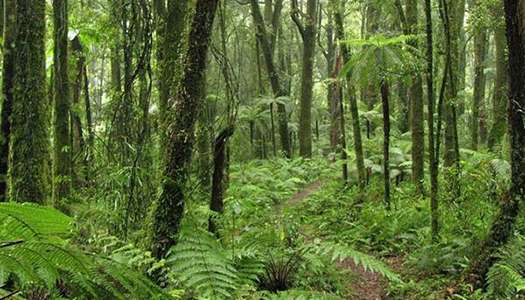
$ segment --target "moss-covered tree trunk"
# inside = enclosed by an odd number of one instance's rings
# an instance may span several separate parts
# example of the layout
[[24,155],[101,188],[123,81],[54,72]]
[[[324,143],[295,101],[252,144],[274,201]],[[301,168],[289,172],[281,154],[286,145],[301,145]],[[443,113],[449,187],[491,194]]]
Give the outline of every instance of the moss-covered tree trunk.
[[484,28],[476,28],[474,34],[474,80],[472,106],[471,138],[471,148],[477,151],[480,140],[480,118],[481,116],[480,111],[485,101],[485,97],[486,77],[484,72],[485,66],[485,61],[487,45],[487,30]]
[[292,18],[296,24],[303,42],[302,71],[301,92],[299,116],[299,129],[298,133],[299,139],[299,155],[307,158],[312,156],[312,108],[313,86],[313,71],[315,55],[317,31],[317,12],[318,0],[308,0],[306,6],[306,13],[302,19],[298,16],[302,13],[297,6],[297,0],[292,0]]
[[26,1],[18,1],[16,8],[16,18],[17,32],[14,52],[15,54],[14,82],[10,146],[11,152],[9,156],[9,193],[11,201],[44,203],[49,198],[47,180],[48,172],[46,164],[48,157],[48,109],[46,93],[45,58],[45,8],[46,2],[42,0],[28,0]]
[[67,0],[53,0],[54,57],[53,61],[54,77],[53,85],[54,111],[54,122],[53,126],[54,132],[53,187],[53,202],[55,206],[62,206],[64,200],[69,194],[71,187],[71,156],[72,150],[70,142],[70,103],[68,61],[68,17]]
[[4,23],[4,19],[6,15],[4,12],[4,0],[3,0],[1,1],[0,2],[0,34],[3,34]]
[[429,158],[430,180],[431,187],[430,190],[431,229],[431,235],[432,241],[438,241],[439,228],[438,193],[438,162],[436,152],[435,140],[434,119],[435,102],[434,97],[434,78],[433,74],[434,70],[433,41],[433,30],[432,7],[431,0],[425,0],[424,5],[425,9],[425,24],[426,46],[426,83],[427,93],[428,115],[428,146]]
[[508,67],[506,54],[507,48],[505,33],[505,29],[502,27],[497,27],[494,33],[494,37],[496,54],[496,78],[494,84],[493,105],[492,109],[493,113],[492,123],[488,139],[488,148],[493,151],[496,150],[496,146],[501,143],[507,127],[506,117],[507,105],[507,67]]
[[16,24],[16,0],[1,0],[6,5],[2,7],[6,10],[1,12],[5,17],[5,27],[0,27],[3,31],[3,54],[2,93],[1,97],[2,104],[0,114],[0,128],[1,132],[0,147],[0,202],[7,200],[7,181],[9,150],[9,144],[11,132],[11,123],[10,119],[12,111],[14,84],[15,60]]
[[72,88],[72,96],[71,101],[72,109],[70,110],[71,132],[71,169],[70,173],[72,177],[72,183],[77,187],[85,178],[85,173],[88,167],[86,158],[85,147],[85,141],[83,133],[81,117],[79,112],[81,100],[83,83],[84,83],[85,59],[82,45],[80,41],[80,37],[77,35],[72,39],[71,43],[72,55],[75,62],[74,78]]
[[525,49],[525,0],[504,0],[507,43],[509,52],[508,59],[509,65],[508,74],[509,78],[508,103],[508,122],[510,138],[511,164],[511,187],[509,193],[504,195],[501,201],[501,208],[494,221],[487,237],[483,243],[479,254],[473,260],[467,272],[468,278],[477,287],[483,287],[486,280],[485,276],[490,268],[497,259],[496,253],[499,247],[503,245],[512,237],[514,225],[519,212],[519,207],[525,199],[525,153],[525,132],[523,110],[525,106],[525,53],[522,49]]
[[[460,167],[459,143],[457,119],[457,107],[459,96],[458,92],[459,80],[459,49],[461,25],[463,21],[461,17],[462,13],[457,10],[461,9],[461,1],[455,0],[440,0],[439,5],[440,17],[442,22],[444,42],[445,43],[444,50],[445,54],[444,61],[444,73],[442,87],[440,91],[438,110],[438,120],[437,139],[440,139],[442,120],[445,124],[444,133],[444,165],[447,169],[446,177],[448,186],[447,189],[452,190],[452,197],[459,197],[461,192],[459,183]],[[436,147],[436,159],[439,159],[439,140]]]
[[219,0],[198,0],[193,18],[188,47],[185,60],[183,76],[179,86],[176,91],[173,106],[174,117],[169,122],[169,128],[165,162],[162,174],[161,194],[153,210],[152,233],[152,252],[155,257],[162,258],[176,241],[184,211],[185,198],[184,189],[189,173],[188,166],[191,159],[194,141],[195,125],[203,96],[202,87],[206,66],[209,43],[215,14]]
[[158,51],[157,55],[159,74],[159,117],[161,132],[166,132],[167,128],[166,120],[170,105],[169,101],[174,98],[173,92],[176,92],[176,87],[182,75],[183,68],[181,62],[181,56],[183,55],[186,42],[186,22],[189,10],[188,7],[188,1],[173,0],[169,0],[166,7],[158,6],[159,17],[157,29]]
[[327,10],[328,16],[327,24],[325,28],[325,32],[327,41],[326,46],[326,51],[323,53],[326,59],[327,69],[327,76],[329,80],[327,87],[327,105],[329,114],[330,128],[330,150],[336,153],[340,138],[339,115],[339,104],[338,93],[340,89],[338,86],[336,67],[336,46],[334,35],[333,8],[330,4]]
[[[414,74],[412,77],[412,81],[409,89],[409,93],[411,114],[412,152],[412,178],[418,193],[422,194],[424,190],[423,184],[424,176],[424,151],[425,147],[424,134],[424,119],[423,115],[424,111],[424,105],[421,74]],[[406,21],[409,34],[418,35],[418,1],[414,0],[407,0],[406,5]],[[414,41],[410,44],[417,49],[417,42]]]
[[445,150],[444,151],[444,163],[446,167],[451,167],[458,163],[459,159],[458,155],[459,151],[456,146],[457,144],[457,138],[456,108],[458,97],[459,67],[460,20],[459,20],[461,13],[458,11],[459,1],[455,0],[440,0],[441,14],[443,24],[445,40],[446,64],[448,64],[448,78],[446,88],[446,97],[444,105],[445,128],[444,141]]

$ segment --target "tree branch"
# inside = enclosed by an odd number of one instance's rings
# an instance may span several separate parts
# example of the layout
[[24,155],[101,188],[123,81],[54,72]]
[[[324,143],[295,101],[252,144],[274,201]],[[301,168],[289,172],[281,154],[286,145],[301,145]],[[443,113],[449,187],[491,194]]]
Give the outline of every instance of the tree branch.
[[297,0],[292,0],[291,3],[291,17],[293,21],[296,25],[303,41],[304,41],[304,37],[305,31],[304,26],[299,18],[299,14],[300,10],[298,8],[297,4]]

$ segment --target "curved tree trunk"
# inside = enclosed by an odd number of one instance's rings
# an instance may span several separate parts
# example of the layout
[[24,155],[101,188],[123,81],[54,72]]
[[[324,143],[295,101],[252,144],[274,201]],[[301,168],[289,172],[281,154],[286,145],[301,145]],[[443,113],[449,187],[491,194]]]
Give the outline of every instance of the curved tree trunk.
[[[214,143],[214,170],[212,180],[212,189],[211,194],[210,209],[216,213],[222,214],[224,210],[224,205],[223,201],[225,188],[224,187],[225,171],[227,162],[226,159],[226,146],[229,138],[234,134],[234,127],[228,127],[219,133]],[[211,216],[209,220],[208,227],[209,231],[218,236],[218,229],[215,221],[215,217]]]
[[163,173],[162,190],[153,212],[152,252],[155,257],[160,258],[164,257],[169,249],[176,243],[177,234],[179,233],[181,220],[183,216],[185,203],[184,186],[189,175],[188,165],[191,160],[194,141],[195,123],[198,115],[198,111],[204,95],[201,88],[203,83],[209,45],[215,14],[219,0],[197,0],[195,12],[189,37],[189,43],[184,66],[184,74],[177,90],[173,108],[176,115],[170,123],[166,152],[166,158]]
[[[277,98],[289,95],[287,91],[283,88],[281,80],[274,63],[273,53],[262,14],[257,0],[250,0],[252,16],[256,27],[256,37],[262,50],[270,83],[274,97]],[[281,103],[278,103],[277,108],[278,115],[279,131],[283,152],[287,158],[291,158],[292,153],[288,129],[288,118],[285,105]]]

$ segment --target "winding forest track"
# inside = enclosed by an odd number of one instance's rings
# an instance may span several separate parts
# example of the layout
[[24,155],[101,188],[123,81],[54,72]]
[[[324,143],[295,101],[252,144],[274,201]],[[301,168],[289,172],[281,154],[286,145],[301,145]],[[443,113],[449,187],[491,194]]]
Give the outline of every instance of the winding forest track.
[[[350,270],[357,278],[353,282],[349,283],[351,291],[353,291],[354,295],[347,299],[352,300],[376,300],[391,299],[387,296],[386,289],[387,284],[383,277],[376,273],[367,271],[361,266],[356,265],[350,258],[337,264],[338,267],[345,270]],[[322,188],[323,181],[319,179],[305,186],[303,189],[296,193],[286,201],[277,206],[277,211],[281,214],[284,207],[290,207],[298,204]],[[308,239],[312,239],[314,237],[305,237]]]

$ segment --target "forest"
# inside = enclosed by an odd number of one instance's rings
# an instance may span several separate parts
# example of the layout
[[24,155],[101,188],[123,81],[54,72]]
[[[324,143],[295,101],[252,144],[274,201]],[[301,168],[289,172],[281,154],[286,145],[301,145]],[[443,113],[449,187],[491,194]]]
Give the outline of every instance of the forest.
[[0,300],[103,299],[294,300],[353,299],[362,300],[399,299],[525,299],[525,166],[525,0],[0,0],[0,83]]

